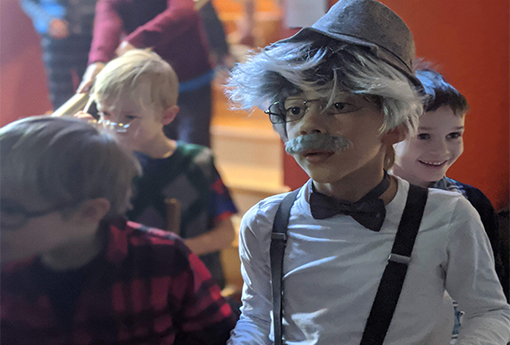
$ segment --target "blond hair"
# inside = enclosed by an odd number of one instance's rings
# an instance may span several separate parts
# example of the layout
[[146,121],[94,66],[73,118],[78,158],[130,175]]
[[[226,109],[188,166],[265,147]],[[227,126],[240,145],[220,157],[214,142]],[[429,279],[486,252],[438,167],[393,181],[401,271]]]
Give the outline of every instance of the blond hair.
[[115,59],[108,63],[102,71],[97,75],[92,92],[93,97],[98,101],[112,100],[117,103],[121,98],[135,100],[141,108],[157,109],[163,111],[169,108],[177,103],[178,93],[178,78],[172,67],[157,54],[148,50],[134,49]]

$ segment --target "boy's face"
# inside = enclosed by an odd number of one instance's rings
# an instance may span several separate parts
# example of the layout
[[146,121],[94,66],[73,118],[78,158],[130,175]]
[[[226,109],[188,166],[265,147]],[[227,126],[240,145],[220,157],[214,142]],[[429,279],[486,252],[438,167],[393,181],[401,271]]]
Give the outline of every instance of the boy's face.
[[400,170],[399,175],[413,183],[423,185],[437,181],[444,177],[449,168],[463,152],[463,148],[464,116],[456,115],[449,106],[444,106],[434,111],[426,112],[421,116],[418,131],[416,137],[408,138],[404,141],[396,145],[395,149],[396,153],[395,168]]
[[[66,217],[61,214],[58,206],[49,206],[41,200],[35,198],[25,199],[31,201],[19,201],[19,196],[10,194],[3,188],[2,197],[0,226],[1,248],[0,262],[3,263],[21,260],[46,253],[71,243],[78,242],[83,239],[95,235],[97,228],[84,226],[77,219],[76,213],[72,213]],[[67,206],[61,206],[61,210]]]
[[[286,123],[286,135],[276,126],[283,140],[287,142],[306,134],[323,133],[337,136],[348,145],[343,150],[321,149],[308,149],[292,154],[297,162],[315,182],[324,183],[334,183],[355,172],[360,180],[368,176],[367,174],[379,174],[382,170],[382,160],[385,150],[385,140],[386,134],[380,134],[379,130],[383,122],[383,116],[374,104],[363,97],[343,92],[336,95],[332,105],[324,112],[321,108],[321,103],[324,108],[325,101],[313,101],[320,97],[314,92],[305,92],[297,96],[288,97],[284,103],[284,111],[288,114],[306,110],[303,117],[295,121]],[[308,101],[304,108],[299,109],[304,100]]]
[[102,121],[110,121],[116,123],[130,124],[128,128],[116,130],[117,136],[120,142],[130,148],[130,149],[143,152],[143,148],[150,144],[152,140],[163,133],[163,125],[162,121],[163,111],[158,111],[154,109],[147,107],[142,108],[137,101],[124,97],[115,100],[109,99],[99,99],[97,103],[97,107]]

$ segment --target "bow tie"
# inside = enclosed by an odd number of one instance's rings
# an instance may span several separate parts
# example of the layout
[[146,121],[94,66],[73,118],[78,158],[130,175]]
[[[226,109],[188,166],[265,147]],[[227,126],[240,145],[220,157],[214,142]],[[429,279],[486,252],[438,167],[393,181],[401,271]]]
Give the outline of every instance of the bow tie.
[[378,198],[385,192],[389,186],[390,182],[386,174],[382,181],[373,189],[358,201],[353,203],[345,200],[338,200],[313,190],[310,196],[310,205],[312,216],[316,219],[323,219],[330,218],[337,214],[342,214],[349,215],[359,223],[369,229],[378,232],[381,228],[385,218],[386,212],[384,201]]

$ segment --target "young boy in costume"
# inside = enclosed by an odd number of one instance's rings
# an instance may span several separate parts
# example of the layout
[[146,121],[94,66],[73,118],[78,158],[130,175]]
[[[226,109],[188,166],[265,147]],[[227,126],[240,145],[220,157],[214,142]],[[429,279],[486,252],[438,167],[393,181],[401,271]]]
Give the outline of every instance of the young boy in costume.
[[230,307],[221,296],[220,290],[205,267],[177,236],[128,221],[123,216],[129,206],[132,180],[138,175],[140,168],[134,157],[122,148],[109,133],[78,119],[43,116],[19,120],[0,129],[1,214],[0,223],[2,276],[1,285],[1,344],[8,344],[213,344],[224,344],[235,321]]
[[[507,344],[510,339],[510,307],[506,302],[495,272],[490,246],[476,211],[465,198],[455,193],[413,186],[403,179],[387,175],[383,169],[391,164],[387,158],[393,144],[404,139],[406,132],[415,132],[422,109],[419,83],[413,75],[414,45],[412,35],[405,23],[386,6],[374,0],[340,0],[317,22],[289,39],[277,42],[235,68],[230,83],[232,99],[246,109],[256,106],[266,109],[271,121],[285,143],[286,148],[311,178],[297,193],[283,194],[265,199],[246,213],[241,224],[240,253],[244,281],[242,314],[228,344],[388,344],[407,345],[428,344],[436,328],[445,288],[466,312],[459,340],[461,344]],[[437,344],[450,342],[448,335]]]
[[184,238],[186,244],[205,264],[220,287],[224,288],[225,280],[220,259],[220,250],[228,248],[234,239],[235,233],[231,219],[232,214],[237,212],[232,200],[215,167],[212,151],[206,147],[169,139],[164,135],[163,127],[173,121],[179,111],[177,104],[178,92],[178,79],[171,66],[154,53],[142,50],[133,50],[112,61],[97,75],[92,96],[96,101],[101,121],[117,129],[118,140],[134,151],[142,166],[143,172],[142,177],[137,181],[133,201],[133,208],[128,213],[128,219],[157,228],[166,228],[167,220],[165,199],[177,199],[181,206],[179,235]]
[[[479,214],[493,249],[498,277],[503,281],[504,269],[500,255],[500,243],[496,213],[491,203],[482,191],[472,186],[457,181],[446,176],[448,170],[463,152],[463,140],[465,117],[469,109],[468,103],[463,95],[444,79],[442,75],[431,69],[419,69],[415,74],[424,87],[427,96],[425,100],[424,113],[420,118],[418,130],[415,136],[407,136],[405,140],[395,145],[396,158],[392,173],[416,185],[460,192],[463,196],[467,198]],[[508,290],[506,294],[508,298]]]

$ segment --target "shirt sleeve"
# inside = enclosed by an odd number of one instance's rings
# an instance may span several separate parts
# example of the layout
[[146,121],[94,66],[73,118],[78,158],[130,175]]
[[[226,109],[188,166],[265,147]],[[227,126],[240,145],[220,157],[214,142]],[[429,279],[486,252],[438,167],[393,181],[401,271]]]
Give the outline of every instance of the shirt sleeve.
[[223,220],[228,218],[232,215],[238,212],[236,207],[230,195],[228,188],[224,184],[218,172],[213,165],[213,172],[212,181],[214,181],[211,186],[210,201],[209,209],[210,211],[209,217],[211,224],[210,223],[211,228],[218,224]]
[[465,312],[457,343],[464,345],[494,345],[498,344],[505,345],[510,341],[510,307],[507,303],[494,269],[494,260],[490,244],[478,214],[465,198],[459,198],[452,215],[450,226],[450,236],[447,247],[448,261],[446,268],[446,278],[445,285],[448,292],[459,305],[459,309]]
[[182,273],[184,277],[182,281],[186,292],[182,300],[183,302],[181,314],[183,316],[179,318],[179,331],[176,337],[175,344],[202,344],[221,345],[225,344],[229,336],[230,331],[234,327],[236,319],[232,309],[225,299],[221,295],[220,289],[214,282],[210,273],[198,257],[186,248],[188,255],[189,266],[187,272]]
[[[490,201],[481,190],[471,186],[463,184],[464,188],[465,188],[468,199],[478,212],[480,216],[483,225],[487,234],[493,251],[495,262],[496,272],[501,282],[503,282],[505,275],[505,269],[503,265],[502,254],[502,242],[500,238],[498,219],[495,211]],[[508,292],[506,292],[508,299]]]
[[228,343],[229,345],[250,344],[264,345],[273,343],[270,338],[272,317],[271,274],[269,259],[269,243],[266,237],[270,236],[272,225],[268,219],[273,219],[276,212],[276,207],[272,213],[269,209],[270,215],[260,208],[260,204],[255,206],[245,214],[241,223],[239,246],[239,250],[241,262],[241,271],[244,282],[242,299],[243,305],[241,309],[242,313]]
[[111,0],[98,0],[96,7],[95,18],[94,23],[93,38],[89,55],[89,64],[96,62],[109,62],[115,55],[115,51],[120,43],[120,37],[123,31],[123,22]]
[[198,13],[194,8],[194,0],[168,0],[166,10],[145,24],[139,27],[125,38],[127,41],[137,48],[145,48],[165,45],[197,23],[201,19]]

